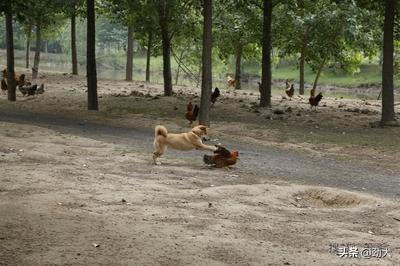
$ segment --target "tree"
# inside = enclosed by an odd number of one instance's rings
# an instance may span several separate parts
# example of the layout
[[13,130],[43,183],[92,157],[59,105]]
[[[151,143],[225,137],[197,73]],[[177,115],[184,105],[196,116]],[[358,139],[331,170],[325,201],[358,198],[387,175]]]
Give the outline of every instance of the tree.
[[51,26],[55,24],[59,18],[56,15],[60,10],[57,2],[52,0],[38,0],[29,4],[29,6],[24,12],[24,17],[29,19],[27,21],[32,21],[35,26],[36,30],[36,40],[34,61],[32,71],[32,79],[36,79],[38,75],[40,60],[40,56],[42,40],[43,32],[46,28]]
[[215,38],[218,49],[219,57],[227,62],[233,54],[234,55],[235,61],[235,89],[241,89],[241,74],[243,58],[254,57],[258,56],[259,54],[258,44],[261,37],[261,31],[258,30],[260,23],[259,19],[260,15],[260,9],[257,5],[251,4],[247,1],[241,0],[231,0],[227,1],[218,1],[215,5],[216,12],[215,25]]
[[203,40],[202,63],[202,76],[201,95],[201,99],[199,119],[199,123],[203,125],[210,126],[209,113],[210,101],[212,85],[212,0],[203,0],[203,16],[204,20],[203,27]]
[[263,27],[262,50],[262,73],[260,93],[261,93],[260,102],[260,107],[271,107],[271,87],[272,83],[271,68],[271,52],[272,30],[272,8],[273,10],[272,0],[264,0],[263,11]]
[[12,9],[11,1],[7,1],[5,5],[6,25],[6,39],[7,61],[7,74],[8,100],[11,101],[16,101],[16,86],[14,76],[14,51],[12,21],[13,20]]
[[384,31],[383,46],[383,58],[382,81],[382,112],[381,123],[382,125],[389,124],[393,121],[395,121],[394,102],[393,70],[394,38],[394,32],[395,10],[395,0],[385,0],[385,18],[383,30]]
[[170,34],[169,24],[170,16],[170,9],[171,1],[164,0],[160,0],[158,4],[159,17],[159,21],[161,30],[162,41],[163,57],[163,66],[164,88],[164,96],[171,96],[173,92],[172,84],[171,61],[170,57],[171,49],[171,40],[172,36]]
[[86,0],[87,10],[87,79],[88,91],[87,89],[88,95],[88,110],[98,110],[97,85],[97,78],[96,61],[96,57],[95,59],[96,53],[95,26],[95,0]]

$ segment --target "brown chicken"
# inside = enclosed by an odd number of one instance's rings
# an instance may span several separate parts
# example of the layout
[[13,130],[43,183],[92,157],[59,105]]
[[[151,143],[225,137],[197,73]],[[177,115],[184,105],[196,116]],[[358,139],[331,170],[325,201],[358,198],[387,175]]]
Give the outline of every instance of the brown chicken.
[[315,94],[315,88],[314,88],[310,91],[310,95],[309,102],[312,110],[313,106],[316,110],[316,108],[323,97],[322,93],[320,92],[316,97]]
[[199,109],[198,105],[193,106],[191,102],[189,102],[187,106],[187,110],[185,116],[187,120],[188,120],[190,125],[192,125],[193,121],[196,121],[199,111]]
[[212,93],[210,101],[211,101],[212,105],[212,107],[215,103],[217,99],[220,95],[220,91],[217,86]]
[[204,155],[203,159],[204,163],[219,168],[230,166],[236,164],[237,160],[239,156],[239,152],[235,151],[231,152],[225,148],[220,146],[218,146],[218,150],[214,151],[214,155]]
[[294,84],[291,84],[289,89],[286,89],[285,92],[291,101],[292,96],[293,97],[295,89],[294,88]]

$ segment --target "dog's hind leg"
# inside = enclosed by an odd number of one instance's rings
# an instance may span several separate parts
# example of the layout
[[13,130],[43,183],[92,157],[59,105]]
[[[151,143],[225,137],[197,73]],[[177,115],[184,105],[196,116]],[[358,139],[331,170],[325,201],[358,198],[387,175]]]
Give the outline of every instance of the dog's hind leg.
[[158,162],[157,163],[157,158],[162,156],[166,149],[166,146],[163,146],[155,144],[154,147],[155,147],[155,151],[153,153],[153,157],[152,155],[153,161],[153,163],[157,165],[159,165],[162,163]]

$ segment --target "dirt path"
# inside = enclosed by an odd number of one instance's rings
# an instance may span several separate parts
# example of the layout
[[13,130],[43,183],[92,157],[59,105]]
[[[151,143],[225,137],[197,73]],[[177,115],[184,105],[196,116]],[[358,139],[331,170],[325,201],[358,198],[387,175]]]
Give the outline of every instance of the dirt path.
[[[159,166],[151,165],[153,126],[161,122],[173,131],[188,130],[182,115],[188,100],[199,99],[197,88],[177,87],[176,97],[159,97],[163,86],[138,82],[99,81],[100,112],[86,112],[85,78],[46,72],[39,79],[47,85],[45,94],[33,97],[18,96],[16,104],[6,101],[4,95],[0,95],[0,265],[254,265],[400,265],[400,249],[399,164],[399,129],[371,129],[368,124],[379,119],[379,103],[326,98],[319,112],[309,112],[306,99],[283,100],[279,94],[273,97],[274,106],[285,111],[285,115],[268,114],[253,107],[258,96],[246,91],[238,92],[225,91],[213,110],[214,135],[225,145],[240,150],[240,162],[231,169],[211,169],[203,165],[200,152],[181,153],[169,150]],[[391,254],[382,259],[340,258],[331,249],[331,245],[350,244],[362,249],[367,246],[390,248]]]
[[[299,184],[312,185],[319,185],[366,192],[390,198],[400,198],[400,188],[399,170],[382,167],[379,163],[369,164],[362,163],[355,158],[348,160],[333,158],[300,151],[288,150],[275,147],[259,145],[253,145],[246,143],[223,143],[229,147],[234,147],[240,151],[241,156],[240,165],[236,172],[252,176],[251,180],[247,180],[246,183],[262,183],[266,180],[281,180]],[[42,114],[33,114],[26,112],[13,112],[2,110],[0,116],[0,121],[14,122],[44,126],[64,133],[91,138],[97,140],[123,145],[129,149],[133,147],[151,155],[152,149],[153,129],[138,129],[118,127],[93,123],[87,121]],[[186,153],[194,160],[201,161],[201,154],[197,152]],[[166,157],[181,157],[182,154],[169,150]]]
[[[322,186],[301,186],[246,173],[249,169],[210,169],[203,167],[196,153],[183,158],[171,152],[165,165],[153,166],[148,161],[147,134],[137,133],[143,137],[137,146],[129,136],[136,131],[89,124],[82,125],[74,121],[52,118],[50,129],[48,125],[34,126],[41,118],[36,116],[35,120],[22,123],[21,117],[14,117],[19,123],[0,122],[0,265],[189,265],[219,265],[223,264],[252,265],[341,265],[355,263],[365,265],[395,265],[400,263],[399,256],[400,243],[398,238],[400,214],[398,202],[361,193],[351,193],[344,190],[326,188]],[[330,252],[330,245],[352,243],[360,249],[366,245],[389,247],[392,253],[383,259],[344,259]],[[98,141],[88,136],[98,136]],[[62,121],[65,127],[56,124]]]

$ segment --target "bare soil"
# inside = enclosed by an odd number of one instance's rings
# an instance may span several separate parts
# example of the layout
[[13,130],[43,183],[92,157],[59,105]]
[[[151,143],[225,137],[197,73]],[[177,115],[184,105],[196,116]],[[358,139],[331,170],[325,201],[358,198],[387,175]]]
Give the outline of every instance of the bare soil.
[[[386,191],[399,183],[400,133],[398,128],[371,128],[369,123],[379,120],[380,105],[379,101],[365,101],[325,98],[316,112],[309,110],[306,97],[296,97],[290,101],[274,94],[272,110],[262,110],[254,106],[258,96],[254,91],[222,91],[223,95],[212,110],[211,137],[233,149],[242,148],[247,152],[235,167],[224,169],[211,169],[201,163],[202,152],[183,153],[168,151],[161,166],[151,165],[151,138],[154,125],[161,123],[177,133],[189,128],[184,118],[185,106],[188,100],[199,101],[199,89],[177,86],[175,97],[162,97],[161,85],[137,82],[99,81],[100,112],[86,111],[85,77],[74,77],[57,73],[46,73],[37,81],[46,83],[45,94],[32,97],[19,96],[16,103],[7,102],[4,94],[0,99],[0,265],[183,265],[187,264],[288,265],[400,265],[400,216],[399,197]],[[359,177],[364,175],[372,180],[373,169],[384,172],[387,183],[381,194],[369,187],[365,189],[330,185],[328,177],[342,172],[346,162],[354,162],[350,171]],[[368,244],[388,246],[393,252],[384,259],[341,258],[330,251],[330,244],[352,243],[360,247]],[[284,163],[275,162],[267,165],[272,168],[276,165],[283,169],[270,173],[261,165],[266,162],[247,151],[257,147],[269,157],[268,150],[279,150],[278,155],[289,159]],[[4,116],[12,112],[28,114],[33,120],[11,121]],[[296,159],[304,161],[304,153],[311,162],[296,166]],[[72,126],[57,118],[72,119],[79,122]],[[38,123],[36,117],[48,115],[47,123]],[[86,126],[89,122],[105,126],[90,129]],[[126,138],[119,138],[122,132],[128,132]],[[121,132],[106,133],[106,128]],[[273,113],[277,109],[284,111],[281,115]],[[72,129],[63,130],[57,123]],[[293,181],[298,171],[299,181]],[[343,180],[353,178],[343,175]]]

